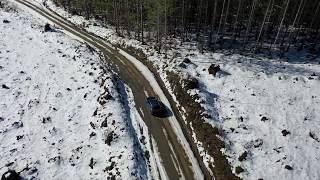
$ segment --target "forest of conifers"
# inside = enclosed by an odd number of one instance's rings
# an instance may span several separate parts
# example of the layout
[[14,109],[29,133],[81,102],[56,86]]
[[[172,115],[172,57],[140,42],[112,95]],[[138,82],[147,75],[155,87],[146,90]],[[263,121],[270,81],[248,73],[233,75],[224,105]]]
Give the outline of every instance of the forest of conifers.
[[81,15],[87,18],[94,18],[100,21],[104,24],[113,25],[120,36],[128,36],[136,38],[145,43],[152,42],[156,42],[156,46],[159,50],[167,47],[164,46],[174,37],[181,39],[182,42],[192,41],[197,42],[200,52],[204,49],[215,51],[220,50],[230,50],[238,52],[273,54],[282,56],[292,51],[299,52],[306,52],[311,59],[315,58],[319,56],[320,48],[319,44],[320,34],[320,0],[53,0],[56,4],[63,7],[73,14]]

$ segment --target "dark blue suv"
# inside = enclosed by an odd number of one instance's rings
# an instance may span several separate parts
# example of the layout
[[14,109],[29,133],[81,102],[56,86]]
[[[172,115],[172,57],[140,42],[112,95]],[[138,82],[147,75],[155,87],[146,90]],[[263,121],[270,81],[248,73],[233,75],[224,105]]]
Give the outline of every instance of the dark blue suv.
[[155,97],[148,97],[147,99],[147,103],[151,112],[152,115],[157,116],[162,116],[166,114],[166,109],[164,105],[161,101],[157,100],[157,98]]

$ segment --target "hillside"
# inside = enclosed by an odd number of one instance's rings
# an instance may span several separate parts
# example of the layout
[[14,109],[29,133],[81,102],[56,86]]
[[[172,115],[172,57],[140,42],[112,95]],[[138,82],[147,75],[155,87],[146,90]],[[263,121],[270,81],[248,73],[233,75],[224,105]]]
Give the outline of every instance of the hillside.
[[[143,179],[152,178],[152,157],[149,161],[143,154],[150,149],[148,142],[143,144],[138,140],[143,136],[148,136],[148,130],[142,131],[145,127],[144,122],[131,119],[136,112],[129,88],[120,90],[117,85],[121,83],[117,77],[106,65],[101,63],[101,54],[86,44],[67,37],[59,28],[54,27],[45,33],[44,28],[46,21],[38,18],[31,14],[16,7],[11,3],[3,3],[0,9],[0,129],[0,175],[4,174],[9,169],[17,172],[26,179],[129,179],[136,177]],[[128,92],[126,100],[131,104],[123,104],[123,92]],[[129,114],[123,106],[130,106],[133,114]]]

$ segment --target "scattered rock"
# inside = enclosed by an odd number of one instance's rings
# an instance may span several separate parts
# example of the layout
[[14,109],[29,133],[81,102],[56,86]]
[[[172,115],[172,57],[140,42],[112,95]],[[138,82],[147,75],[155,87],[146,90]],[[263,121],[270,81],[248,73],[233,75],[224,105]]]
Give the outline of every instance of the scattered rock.
[[244,152],[240,155],[238,159],[240,161],[242,161],[246,160],[247,156],[248,155],[246,151]]
[[242,173],[243,171],[244,173],[244,169],[242,167],[238,166],[235,168],[235,173],[238,174]]
[[89,136],[89,138],[91,138],[97,135],[96,134],[95,132],[91,132]]
[[52,121],[51,118],[52,117],[44,117],[42,120],[43,125],[44,124],[48,123]]
[[139,139],[141,143],[145,145],[146,144],[145,139],[146,139],[145,136],[143,136]]
[[218,71],[222,71],[221,70],[219,65],[211,64],[209,68],[208,69],[209,74],[214,74],[212,75],[216,76],[216,74]]
[[278,153],[280,153],[282,148],[284,147],[276,147],[278,148],[274,148],[272,149]]
[[263,140],[261,139],[256,139],[253,143],[254,148],[257,148],[262,146],[263,144]]
[[10,89],[7,85],[3,84],[2,87],[4,89]]
[[104,171],[110,171],[114,168],[115,164],[115,162],[111,162],[111,165],[106,167]]
[[93,168],[96,163],[92,157],[90,160],[89,166],[92,170]]
[[261,119],[261,121],[263,121],[264,122],[270,120],[266,117],[264,115]]
[[283,136],[288,136],[286,135],[292,134],[290,132],[286,130],[282,130],[281,132]]
[[23,123],[20,121],[18,122],[14,122],[12,125],[12,127],[16,128],[20,128],[23,127]]
[[20,180],[21,178],[19,174],[15,171],[14,170],[10,170],[6,172],[2,175],[1,180]]
[[108,127],[107,120],[107,118],[105,118],[105,119],[101,124],[101,128],[106,127]]
[[113,139],[114,132],[112,131],[107,135],[107,139],[105,141],[106,144],[110,146]]
[[51,24],[46,23],[48,24],[45,24],[44,29],[45,33],[46,32],[52,31],[52,29],[50,25]]
[[10,153],[13,153],[17,151],[17,148],[14,148],[10,150]]
[[14,164],[14,162],[8,162],[10,163],[6,163],[5,166],[8,167]]
[[183,63],[187,63],[187,64],[191,63],[191,60],[189,58],[185,58],[183,61]]
[[147,160],[149,160],[150,156],[150,154],[148,150],[146,150],[144,154]]
[[58,156],[48,159],[48,163],[55,162],[60,162],[61,160],[61,156]]
[[95,129],[95,126],[93,122],[90,122],[90,126],[94,129]]
[[285,169],[289,170],[293,170],[293,168],[289,165],[285,165]]
[[195,78],[188,78],[190,79],[185,79],[184,82],[185,86],[187,90],[191,89],[195,89],[198,88],[199,84],[198,80]]
[[109,91],[107,89],[98,99],[99,104],[103,106],[103,105],[107,103],[107,101],[112,99],[113,98]]
[[309,135],[310,137],[318,142],[320,142],[320,139],[316,137],[316,136],[313,132],[309,132]]
[[94,111],[93,116],[95,116],[97,115],[98,108]]
[[25,136],[23,135],[19,135],[15,137],[17,138],[15,139],[19,140],[23,138]]

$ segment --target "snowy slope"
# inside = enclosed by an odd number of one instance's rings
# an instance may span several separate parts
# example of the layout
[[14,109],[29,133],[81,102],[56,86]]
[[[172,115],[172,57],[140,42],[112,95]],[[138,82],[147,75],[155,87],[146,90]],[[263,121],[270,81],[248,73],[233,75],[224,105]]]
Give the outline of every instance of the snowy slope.
[[224,137],[227,144],[225,152],[229,160],[234,167],[240,166],[246,171],[240,174],[245,179],[319,179],[320,147],[319,135],[320,121],[320,94],[319,90],[320,86],[320,69],[319,65],[299,64],[284,63],[277,61],[252,59],[234,55],[229,57],[217,56],[215,63],[221,65],[223,70],[228,73],[218,74],[216,78],[201,69],[208,67],[208,64],[198,66],[196,71],[200,74],[199,78],[203,81],[205,91],[217,97],[211,99],[214,104],[213,114],[217,114],[218,121],[213,123],[223,128]]
[[[127,113],[123,106],[121,94],[117,91],[116,84],[117,79],[105,66],[101,64],[99,54],[87,45],[71,39],[57,29],[53,32],[43,32],[44,22],[21,10],[15,9],[12,4],[0,9],[0,152],[0,176],[9,169],[20,172],[21,176],[27,179],[34,177],[38,179],[105,179],[109,178],[126,179],[137,178],[142,179],[151,178],[150,168],[155,165],[149,163],[142,154],[150,148],[148,142],[144,145],[140,143],[138,137],[147,136],[147,129],[141,134],[134,130],[144,127],[142,121],[136,122],[133,116]],[[6,19],[10,23],[3,23]]]
[[[211,114],[212,118],[207,119],[207,122],[221,129],[226,146],[223,151],[233,168],[234,173],[238,172],[237,176],[247,179],[311,179],[309,180],[320,179],[319,167],[320,161],[320,135],[319,131],[320,125],[320,64],[320,60],[316,59],[312,62],[286,62],[277,59],[273,60],[258,58],[252,58],[239,55],[229,55],[206,52],[200,55],[194,43],[184,43],[181,47],[178,39],[173,40],[171,49],[167,52],[168,58],[165,58],[164,54],[157,54],[155,50],[149,46],[141,45],[141,43],[133,39],[128,39],[117,36],[112,27],[103,27],[94,25],[94,20],[87,21],[78,16],[71,16],[63,10],[54,6],[51,2],[47,1],[48,5],[57,12],[67,18],[74,23],[84,27],[89,31],[105,38],[112,43],[130,46],[140,49],[148,56],[148,60],[154,63],[162,79],[166,81],[165,71],[170,70],[197,78],[201,85],[199,90],[189,91],[193,94],[197,93],[202,97],[199,101],[206,110]],[[216,64],[221,66],[222,71],[215,76],[209,74],[208,69],[211,64]],[[214,158],[206,157],[208,163],[214,163]],[[181,63],[186,58],[190,59],[192,63]],[[198,149],[203,149],[200,143]]]

